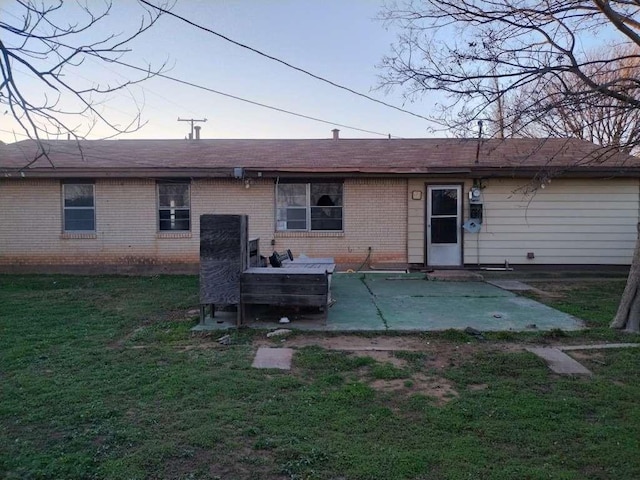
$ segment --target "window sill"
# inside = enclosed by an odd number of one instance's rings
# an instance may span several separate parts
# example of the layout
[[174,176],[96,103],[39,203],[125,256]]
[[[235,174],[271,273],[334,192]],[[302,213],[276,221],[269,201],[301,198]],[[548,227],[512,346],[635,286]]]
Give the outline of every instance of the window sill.
[[331,238],[344,237],[345,235],[344,231],[275,231],[275,238]]
[[180,231],[182,232],[173,231],[171,232],[167,231],[165,232],[157,232],[156,237],[156,238],[163,239],[189,238],[192,238],[192,232],[188,231]]
[[94,232],[65,232],[60,235],[61,240],[62,239],[97,239],[97,234]]

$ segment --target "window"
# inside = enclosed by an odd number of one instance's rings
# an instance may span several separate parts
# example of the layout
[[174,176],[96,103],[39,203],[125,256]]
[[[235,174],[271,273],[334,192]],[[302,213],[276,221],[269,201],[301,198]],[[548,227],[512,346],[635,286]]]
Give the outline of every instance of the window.
[[158,183],[159,231],[186,231],[190,230],[190,185],[187,183]]
[[95,231],[95,210],[94,185],[90,183],[63,183],[63,228],[64,232],[91,232]]
[[278,183],[276,189],[276,197],[277,211],[276,226],[278,231],[341,231],[343,227],[342,213],[343,205],[343,183]]

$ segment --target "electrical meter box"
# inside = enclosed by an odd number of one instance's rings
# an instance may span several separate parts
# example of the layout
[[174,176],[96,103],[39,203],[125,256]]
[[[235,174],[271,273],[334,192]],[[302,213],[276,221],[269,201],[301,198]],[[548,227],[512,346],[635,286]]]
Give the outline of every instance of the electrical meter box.
[[474,220],[477,224],[482,224],[483,216],[483,206],[482,193],[481,189],[477,187],[473,187],[469,192],[469,204],[470,218]]

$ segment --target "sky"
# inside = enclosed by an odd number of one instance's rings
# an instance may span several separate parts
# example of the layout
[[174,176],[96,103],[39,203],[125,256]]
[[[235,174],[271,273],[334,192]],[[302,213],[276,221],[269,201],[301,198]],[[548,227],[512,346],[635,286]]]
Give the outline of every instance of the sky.
[[[106,117],[122,124],[133,118],[137,105],[142,105],[142,118],[147,124],[138,131],[119,138],[180,139],[189,134],[190,126],[177,118],[208,119],[202,124],[201,138],[330,138],[332,128],[339,128],[341,138],[383,138],[387,135],[406,138],[437,136],[429,128],[437,126],[427,121],[373,102],[322,82],[166,15],[149,30],[129,44],[131,49],[121,60],[144,67],[147,63],[156,68],[166,62],[165,74],[210,89],[327,121],[323,123],[278,112],[161,78],[154,78],[110,96],[99,107]],[[339,84],[424,116],[433,112],[433,97],[424,97],[412,103],[403,101],[400,90],[389,92],[377,89],[382,71],[377,67],[385,54],[389,54],[397,32],[375,19],[382,6],[381,0],[177,0],[173,12],[230,38]],[[134,30],[144,10],[133,0],[117,0],[108,18],[96,25],[90,34],[96,37]],[[99,80],[103,84],[129,77],[139,77],[139,72],[88,61],[68,75],[79,83]],[[1,115],[0,120],[0,140],[6,142],[25,139],[11,115]],[[0,0],[0,14],[14,19],[20,15],[15,1]],[[32,89],[33,78],[22,72],[22,83],[32,95],[43,94]],[[87,138],[102,138],[109,132],[97,126]],[[69,21],[81,12],[69,10],[60,18]],[[354,127],[376,133],[359,131],[345,126]],[[101,4],[90,0],[89,5]]]

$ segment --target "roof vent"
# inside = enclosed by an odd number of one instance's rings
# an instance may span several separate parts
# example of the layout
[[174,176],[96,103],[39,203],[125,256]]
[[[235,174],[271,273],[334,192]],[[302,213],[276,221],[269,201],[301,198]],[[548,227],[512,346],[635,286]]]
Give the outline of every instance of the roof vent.
[[332,130],[333,136],[333,140],[338,140],[339,138],[339,134],[340,130],[338,129],[334,129]]

